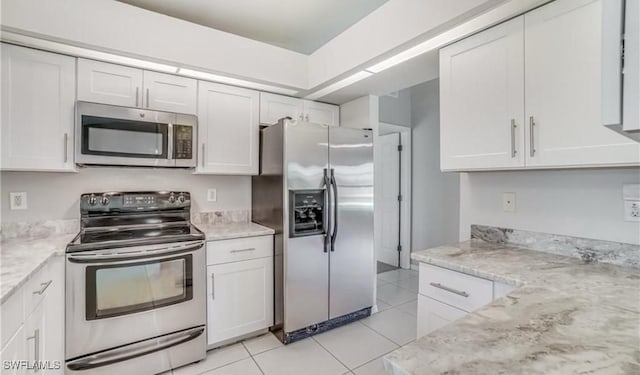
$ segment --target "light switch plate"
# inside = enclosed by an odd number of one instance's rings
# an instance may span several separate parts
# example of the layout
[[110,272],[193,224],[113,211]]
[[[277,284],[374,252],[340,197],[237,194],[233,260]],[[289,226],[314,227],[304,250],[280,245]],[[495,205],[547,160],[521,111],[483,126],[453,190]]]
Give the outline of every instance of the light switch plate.
[[217,190],[214,188],[207,190],[207,200],[210,202],[216,202],[217,200]]
[[27,193],[25,192],[10,192],[10,209],[13,210],[26,210],[27,208]]
[[512,192],[507,192],[503,193],[503,211],[508,212],[515,212],[516,210],[516,193]]

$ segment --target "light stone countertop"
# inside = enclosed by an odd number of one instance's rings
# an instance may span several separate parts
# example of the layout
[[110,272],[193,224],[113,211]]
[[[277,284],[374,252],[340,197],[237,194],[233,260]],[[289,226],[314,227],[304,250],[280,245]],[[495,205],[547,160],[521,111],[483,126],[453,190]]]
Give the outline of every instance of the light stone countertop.
[[7,240],[0,242],[0,304],[4,303],[8,298],[12,295],[38,271],[42,268],[51,257],[64,255],[66,246],[77,234],[61,234],[38,239],[30,239],[18,238]]
[[[0,242],[0,304],[4,303],[8,298],[34,275],[37,271],[41,269],[52,256],[64,255],[66,246],[77,234],[53,235],[38,239],[16,238]],[[196,226],[205,233],[207,240],[217,240],[268,235],[274,234],[274,230],[257,224],[243,222],[245,223],[211,224],[200,224]]]
[[207,241],[220,240],[239,238],[251,237],[267,235],[272,235],[276,232],[272,229],[252,222],[242,222],[240,223],[210,224],[195,224],[205,235]]
[[412,259],[483,278],[520,286],[506,296],[385,356],[385,367],[389,373],[396,375],[459,374],[640,374],[640,269],[601,263],[587,263],[578,259],[519,248],[507,245],[487,243],[480,240],[472,240],[453,246],[439,247],[413,253]]

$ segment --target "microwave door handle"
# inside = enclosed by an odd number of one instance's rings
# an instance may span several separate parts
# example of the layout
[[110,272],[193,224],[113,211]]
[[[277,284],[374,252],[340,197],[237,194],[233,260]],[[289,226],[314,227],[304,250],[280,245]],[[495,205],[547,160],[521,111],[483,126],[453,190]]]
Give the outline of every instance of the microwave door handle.
[[174,151],[174,139],[173,124],[169,122],[168,127],[168,136],[167,155],[167,159],[171,160],[175,160]]

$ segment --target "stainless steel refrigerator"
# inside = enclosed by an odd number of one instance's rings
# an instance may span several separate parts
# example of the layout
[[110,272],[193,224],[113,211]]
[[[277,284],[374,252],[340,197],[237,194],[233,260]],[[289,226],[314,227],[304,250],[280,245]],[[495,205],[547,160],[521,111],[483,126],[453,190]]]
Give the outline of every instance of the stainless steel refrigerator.
[[260,175],[252,177],[252,220],[275,229],[275,332],[283,342],[289,343],[369,315],[374,301],[373,293],[375,278],[373,231],[373,137],[371,131],[336,127],[283,119],[277,124],[261,129],[260,160]]

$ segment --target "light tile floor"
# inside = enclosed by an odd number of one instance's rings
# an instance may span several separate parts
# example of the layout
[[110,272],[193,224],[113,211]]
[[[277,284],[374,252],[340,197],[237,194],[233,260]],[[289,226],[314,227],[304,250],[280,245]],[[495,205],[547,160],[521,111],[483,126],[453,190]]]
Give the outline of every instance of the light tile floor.
[[415,340],[416,328],[418,272],[400,269],[378,274],[377,304],[379,312],[367,318],[286,346],[270,333],[259,337],[208,352],[206,359],[198,363],[172,370],[174,375],[340,375],[346,374],[365,375],[385,375],[382,358],[386,354],[410,342]]

